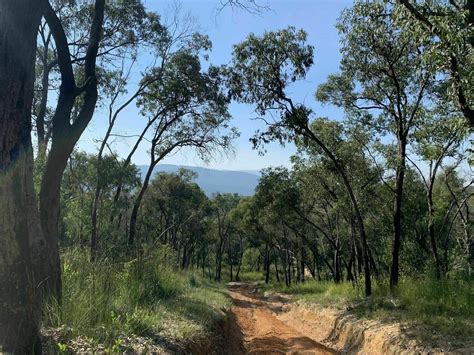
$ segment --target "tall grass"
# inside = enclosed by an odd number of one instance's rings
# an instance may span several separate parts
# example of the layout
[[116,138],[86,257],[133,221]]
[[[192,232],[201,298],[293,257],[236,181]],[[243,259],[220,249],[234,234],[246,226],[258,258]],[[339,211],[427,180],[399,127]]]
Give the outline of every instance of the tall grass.
[[[396,290],[395,298],[399,303],[397,308],[401,310],[399,317],[405,320],[414,321],[428,326],[439,333],[457,337],[470,337],[474,343],[474,281],[465,279],[448,279],[444,280],[422,279],[404,279]],[[378,299],[383,299],[389,296],[388,288]],[[376,312],[376,307],[372,307],[368,312]]]
[[229,301],[223,290],[191,272],[184,272],[177,270],[166,262],[172,251],[162,250],[153,254],[140,262],[117,263],[106,259],[91,263],[82,251],[72,250],[62,255],[63,265],[63,296],[61,306],[53,301],[46,303],[43,322],[46,327],[60,328],[62,336],[66,342],[77,337],[85,338],[94,343],[112,347],[122,337],[142,336],[167,338],[171,341],[178,341],[209,336],[218,320],[223,317],[222,308],[229,306]]
[[384,320],[397,320],[424,326],[438,335],[443,335],[459,339],[471,339],[474,343],[474,279],[453,279],[435,280],[427,278],[404,278],[399,284],[395,291],[391,291],[387,283],[379,280],[374,283],[373,295],[369,298],[365,298],[361,287],[354,286],[350,283],[317,282],[313,280],[287,287],[281,283],[272,283],[264,287],[264,289],[292,294],[298,299],[350,310],[359,316]]

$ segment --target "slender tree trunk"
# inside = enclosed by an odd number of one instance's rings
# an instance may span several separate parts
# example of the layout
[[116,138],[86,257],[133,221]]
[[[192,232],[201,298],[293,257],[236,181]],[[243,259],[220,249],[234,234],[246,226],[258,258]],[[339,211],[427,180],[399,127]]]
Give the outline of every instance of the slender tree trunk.
[[291,285],[292,281],[292,260],[291,255],[289,251],[289,249],[287,249],[287,266],[288,282],[288,286]]
[[228,261],[230,268],[230,280],[232,283],[233,279],[233,265],[232,261],[231,246],[231,240],[229,240],[228,243],[227,253],[228,257]]
[[[293,262],[293,258],[291,261],[292,262],[291,267],[292,265],[291,270],[292,273],[294,279],[296,275],[297,277],[296,269],[295,271],[295,266]],[[298,282],[297,278],[296,281],[297,282]],[[297,260],[296,261],[297,263]]]
[[325,259],[324,261],[329,270],[333,280],[336,280],[336,273],[334,267],[334,262],[333,265]]
[[276,257],[275,258],[274,263],[276,276],[276,280],[279,284],[280,280],[280,279],[278,267],[278,263]]
[[353,268],[354,260],[354,258],[352,254],[349,262],[346,267],[347,273],[347,281],[354,282],[355,280],[354,276],[352,272]]
[[341,281],[341,277],[340,260],[339,251],[337,248],[334,252],[334,279],[335,283],[340,283]]
[[435,233],[434,226],[434,206],[432,192],[432,186],[430,183],[430,189],[429,189],[427,198],[428,198],[429,215],[428,226],[428,230],[430,241],[432,252],[435,270],[435,275],[437,279],[441,279],[441,260],[440,260],[437,246]]
[[203,250],[202,257],[202,276],[205,277],[205,264],[206,260],[205,256],[205,252]]
[[[92,229],[91,233],[90,248],[90,258],[91,262],[95,262],[97,258],[97,237],[98,233],[97,222],[97,212],[99,201],[100,193],[101,189],[99,185],[101,180],[97,176],[97,184],[93,204],[91,218]],[[101,158],[99,158],[97,163],[100,164]],[[99,174],[98,170],[96,174]]]
[[[187,255],[186,246],[183,246],[183,253],[181,261],[181,268],[183,271],[186,267],[186,261]],[[179,257],[179,254],[178,255]]]
[[356,281],[358,277],[362,272],[362,268],[363,262],[360,251],[359,252],[360,247],[355,236],[355,230],[354,223],[351,219],[351,233],[353,238],[352,249],[354,256],[354,274],[356,277]]
[[91,216],[91,224],[92,224],[90,249],[90,257],[92,262],[96,262],[97,252],[97,242],[98,234],[97,221],[97,217],[99,202],[100,195],[102,190],[101,181],[102,181],[101,176],[103,173],[101,166],[102,166],[103,154],[107,141],[112,131],[115,121],[113,118],[110,122],[104,138],[101,143],[97,157],[96,178],[96,184]]
[[390,278],[390,286],[393,290],[397,285],[399,280],[399,257],[401,245],[402,233],[402,209],[403,191],[406,163],[406,139],[400,132],[399,136],[398,151],[398,158],[399,160],[396,171],[396,175],[395,198],[393,214],[393,221],[394,235],[392,253],[392,260]]
[[[127,167],[131,162],[133,156],[137,150],[145,135],[153,122],[154,121],[150,121],[145,127],[142,131],[139,137],[135,143],[132,149],[123,163],[122,167]],[[123,182],[120,182],[116,188],[116,189],[113,200],[112,206],[115,206],[120,198],[123,187]],[[116,210],[112,207],[112,210],[109,219],[110,223],[112,223],[115,218],[115,216]]]
[[42,284],[44,257],[44,240],[40,224],[33,185],[33,155],[31,141],[31,111],[34,84],[36,40],[42,9],[46,2],[38,0],[1,1],[0,8],[0,197],[0,236],[2,244],[0,251],[0,350],[6,353],[28,354],[41,352],[39,338],[40,296],[38,291]]
[[443,246],[443,261],[444,267],[443,269],[446,274],[448,273],[449,269],[449,240],[447,237],[446,239]]
[[277,254],[274,248],[273,250],[274,262],[276,277],[277,282],[280,282],[280,279],[278,267],[278,259]]
[[241,235],[239,237],[239,249],[240,247],[239,254],[239,261],[237,270],[236,275],[235,277],[236,281],[240,281],[240,277],[239,276],[241,268],[243,256],[244,251],[243,244],[243,239]]
[[220,239],[218,247],[216,251],[216,255],[215,276],[215,281],[220,282],[221,280],[222,259],[223,250],[224,246],[224,238],[225,238],[222,234],[222,229],[223,228],[219,227],[219,237]]
[[365,290],[365,294],[367,297],[371,295],[372,290],[371,277],[370,263],[368,255],[368,246],[367,239],[363,217],[353,190],[351,184],[343,167],[341,166],[339,161],[328,147],[313,133],[309,127],[304,127],[307,136],[320,146],[325,153],[334,164],[336,169],[341,177],[345,186],[353,208],[357,223],[362,250],[364,269]]
[[[469,234],[467,227],[465,225],[464,233],[464,237],[466,241],[466,255],[468,271],[468,276],[472,278],[474,267],[474,242],[471,240],[473,239]],[[445,268],[443,272],[447,273],[447,268]]]
[[374,275],[378,276],[379,274],[378,269],[372,254],[371,249],[368,250],[370,264],[371,270],[373,270]]
[[265,266],[265,283],[268,284],[270,275],[270,255],[268,246],[266,246],[265,253],[265,262],[264,260]]
[[299,281],[304,282],[305,280],[305,263],[304,261],[306,256],[305,254],[305,250],[303,246],[300,247],[301,257],[300,263],[301,275],[301,280]]
[[134,203],[130,219],[129,227],[128,242],[128,246],[131,247],[134,245],[136,237],[136,227],[139,209],[144,195],[148,187],[151,177],[153,171],[156,165],[153,158],[149,167],[144,180],[141,188],[134,202]]
[[222,252],[219,256],[217,268],[216,277],[216,281],[220,282],[221,280],[222,263]]
[[318,253],[317,246],[315,245],[309,249],[311,250],[311,251],[313,255],[314,265],[314,273],[313,277],[319,281],[321,281],[321,273],[320,266],[318,258]]
[[45,125],[45,119],[47,108],[48,97],[49,91],[49,76],[51,67],[48,62],[49,58],[49,46],[51,38],[51,34],[49,34],[45,40],[43,51],[41,58],[43,68],[42,75],[41,94],[41,98],[38,112],[36,118],[37,141],[38,149],[38,156],[43,160],[46,156],[46,149],[47,145]]

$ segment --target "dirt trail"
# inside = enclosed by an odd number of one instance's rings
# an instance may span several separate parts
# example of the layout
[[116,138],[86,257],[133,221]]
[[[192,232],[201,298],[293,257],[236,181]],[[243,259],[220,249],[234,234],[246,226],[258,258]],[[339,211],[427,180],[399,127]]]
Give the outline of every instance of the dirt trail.
[[229,283],[229,294],[233,300],[233,306],[230,311],[226,332],[226,354],[333,354],[336,352],[295,329],[277,318],[277,314],[281,312],[285,302],[281,297],[266,298],[257,293],[257,285],[253,283]]

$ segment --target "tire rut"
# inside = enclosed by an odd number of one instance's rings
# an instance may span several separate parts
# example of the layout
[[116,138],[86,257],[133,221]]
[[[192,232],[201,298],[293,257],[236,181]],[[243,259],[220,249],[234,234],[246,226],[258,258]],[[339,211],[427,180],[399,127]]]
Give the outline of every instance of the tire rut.
[[278,319],[274,314],[282,310],[284,302],[267,300],[257,292],[257,283],[239,283],[235,282],[228,285],[230,296],[234,302],[229,314],[226,332],[226,354],[236,355],[241,354],[335,354],[336,352],[296,330]]

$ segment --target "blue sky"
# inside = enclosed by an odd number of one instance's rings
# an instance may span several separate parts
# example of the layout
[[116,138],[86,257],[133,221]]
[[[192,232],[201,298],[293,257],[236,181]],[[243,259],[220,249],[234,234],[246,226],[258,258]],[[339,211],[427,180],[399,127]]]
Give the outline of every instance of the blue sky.
[[[335,25],[340,12],[351,5],[352,1],[346,0],[275,0],[266,2],[270,9],[258,15],[235,9],[226,8],[218,13],[219,1],[181,0],[180,3],[183,13],[189,12],[195,19],[197,28],[203,33],[208,35],[213,43],[213,48],[208,62],[216,65],[229,63],[233,45],[242,41],[250,33],[260,34],[266,31],[276,30],[292,26],[303,29],[308,33],[308,43],[315,47],[315,63],[305,81],[298,82],[288,90],[296,102],[302,102],[313,108],[318,116],[325,116],[335,119],[340,119],[344,116],[341,111],[329,106],[321,106],[314,101],[314,92],[318,85],[324,82],[329,74],[338,71],[340,57],[339,48],[339,38]],[[231,111],[233,118],[233,125],[239,128],[241,135],[235,142],[235,155],[227,157],[219,157],[205,165],[189,150],[183,150],[165,159],[163,163],[183,165],[202,166],[219,169],[238,170],[258,170],[270,166],[282,165],[289,166],[289,157],[296,151],[291,144],[284,147],[274,144],[268,145],[266,156],[260,156],[253,150],[249,139],[257,128],[262,127],[262,123],[251,119],[256,116],[251,106],[232,104]],[[107,118],[104,109],[99,108],[79,143],[79,149],[91,152],[96,151],[97,143],[105,131]],[[115,131],[117,134],[129,135],[135,134],[139,128],[140,116],[135,108],[128,108],[120,118]],[[148,9],[163,13],[173,5],[174,1],[152,0],[144,0]],[[115,141],[113,147],[122,156],[127,154],[132,142],[120,137]],[[134,164],[148,164],[146,141],[143,147],[135,154]]]

